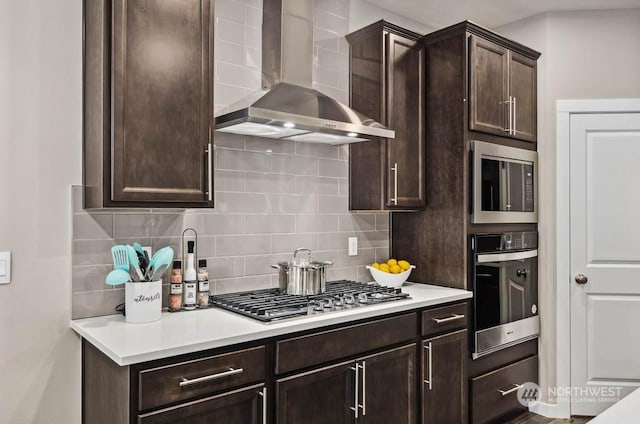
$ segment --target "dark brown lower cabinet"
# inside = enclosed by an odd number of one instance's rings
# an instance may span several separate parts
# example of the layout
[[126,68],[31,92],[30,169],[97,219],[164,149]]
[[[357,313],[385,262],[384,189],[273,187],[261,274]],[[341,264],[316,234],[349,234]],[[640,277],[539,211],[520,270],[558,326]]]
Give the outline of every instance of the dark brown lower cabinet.
[[456,424],[467,423],[467,383],[466,360],[468,353],[467,329],[454,332],[424,340],[422,352],[422,364],[423,394],[422,399],[423,408],[422,424]]
[[386,424],[391,423],[402,424],[416,423],[415,391],[416,343],[410,345],[382,352],[353,361],[346,362],[281,379],[276,382],[276,415],[278,424],[334,424],[347,423]]
[[276,385],[276,420],[278,424],[296,424],[300,423],[311,424],[345,424],[354,422],[354,413],[350,408],[354,407],[355,379],[355,366],[353,361],[350,361],[277,380]]
[[358,422],[369,424],[405,424],[416,423],[416,383],[415,379],[417,362],[416,357],[416,343],[410,345],[366,357],[356,362],[361,366],[359,371],[361,396],[359,403],[361,405]]
[[222,394],[164,409],[145,414],[138,415],[137,423],[142,424],[184,424],[207,423],[242,424],[266,424],[266,390],[263,385],[257,385],[248,388]]

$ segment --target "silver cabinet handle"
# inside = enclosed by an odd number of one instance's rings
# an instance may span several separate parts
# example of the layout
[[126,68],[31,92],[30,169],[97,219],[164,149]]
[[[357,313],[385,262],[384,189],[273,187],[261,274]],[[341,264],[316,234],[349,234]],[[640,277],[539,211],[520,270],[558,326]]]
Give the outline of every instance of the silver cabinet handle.
[[510,136],[512,129],[512,99],[509,95],[509,99],[502,102],[508,106],[508,124],[507,128],[504,128],[503,131],[508,133]]
[[262,424],[266,424],[267,422],[267,388],[265,387],[258,393],[262,398]]
[[196,384],[202,383],[213,380],[242,373],[244,371],[243,368],[229,368],[229,370],[215,374],[210,375],[197,378],[193,379],[182,378],[182,380],[179,384],[180,387],[183,387]]
[[428,384],[428,388],[431,392],[432,388],[432,344],[433,343],[429,342],[425,344],[424,345],[424,349],[428,351],[428,378],[424,380],[424,384]]
[[392,171],[394,174],[394,197],[389,200],[395,205],[399,204],[398,203],[398,175],[399,169],[397,161],[391,169],[391,173]]
[[514,95],[513,100],[513,135],[516,135],[517,131],[517,108],[516,110],[517,105],[516,100],[517,102],[517,98]]
[[350,367],[350,369],[355,371],[355,389],[354,406],[349,408],[354,412],[354,416],[357,420],[358,416],[359,404],[358,405],[359,395],[359,370],[360,368],[358,364],[356,363],[355,367]]
[[523,387],[522,385],[514,384],[512,385],[515,386],[510,389],[506,390],[497,389],[499,390],[497,390],[502,396],[506,396],[514,392],[515,392],[522,387]]
[[465,315],[455,314],[445,318],[433,318],[432,320],[436,322],[438,324],[453,321],[461,319],[465,317]]
[[207,190],[208,200],[211,201],[213,200],[212,177],[213,166],[212,161],[212,153],[213,155],[212,143],[208,143],[206,151],[207,155]]
[[362,371],[362,385],[363,383],[362,392],[362,406],[361,404],[362,412],[362,416],[366,416],[366,361],[363,360],[362,363],[361,367]]

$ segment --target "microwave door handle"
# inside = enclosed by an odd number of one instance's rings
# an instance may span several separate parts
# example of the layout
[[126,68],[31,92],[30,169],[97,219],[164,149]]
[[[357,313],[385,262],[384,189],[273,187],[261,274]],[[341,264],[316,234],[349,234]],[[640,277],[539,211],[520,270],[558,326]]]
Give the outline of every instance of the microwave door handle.
[[489,263],[500,262],[525,259],[537,257],[539,252],[535,249],[531,250],[519,252],[515,252],[488,254],[478,254],[477,256],[476,263]]

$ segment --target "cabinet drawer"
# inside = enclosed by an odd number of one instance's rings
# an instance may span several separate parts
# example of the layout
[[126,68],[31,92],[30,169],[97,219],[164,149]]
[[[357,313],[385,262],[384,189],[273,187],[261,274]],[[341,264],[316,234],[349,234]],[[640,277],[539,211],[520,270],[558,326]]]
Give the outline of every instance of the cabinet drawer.
[[161,367],[144,370],[139,372],[139,410],[146,410],[167,404],[185,400],[198,396],[214,393],[265,379],[265,347],[258,347],[204,358]]
[[427,336],[439,333],[453,331],[458,329],[462,329],[467,327],[468,320],[467,315],[467,304],[465,303],[456,304],[427,310],[422,312],[422,335]]
[[472,379],[471,383],[472,405],[472,424],[486,423],[511,414],[526,410],[524,406],[520,404],[517,398],[517,386],[527,382],[538,382],[538,356],[536,355],[478,377]]
[[276,367],[276,373],[279,374],[352,356],[365,352],[413,339],[417,332],[416,315],[412,313],[399,316],[309,335],[284,340],[277,342]]

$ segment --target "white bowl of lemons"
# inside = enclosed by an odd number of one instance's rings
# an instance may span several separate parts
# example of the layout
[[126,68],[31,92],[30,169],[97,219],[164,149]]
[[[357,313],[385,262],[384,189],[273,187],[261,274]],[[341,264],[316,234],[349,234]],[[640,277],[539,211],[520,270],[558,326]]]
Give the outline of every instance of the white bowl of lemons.
[[387,262],[383,263],[374,262],[373,264],[365,266],[369,271],[376,282],[382,285],[397,288],[401,287],[408,278],[411,272],[415,267],[415,265],[411,265],[408,261],[404,260],[389,259]]

